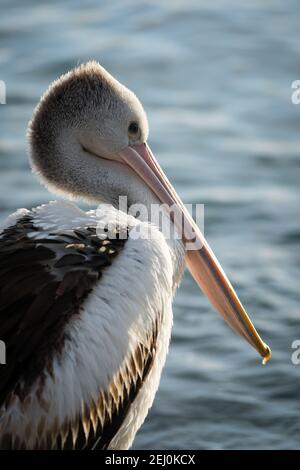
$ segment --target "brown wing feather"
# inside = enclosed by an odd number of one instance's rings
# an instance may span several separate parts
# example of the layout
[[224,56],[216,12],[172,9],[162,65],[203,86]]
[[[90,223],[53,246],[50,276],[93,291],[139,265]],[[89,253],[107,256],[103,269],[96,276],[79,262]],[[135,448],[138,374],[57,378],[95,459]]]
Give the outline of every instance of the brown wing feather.
[[126,240],[120,239],[105,241],[99,239],[94,228],[89,227],[60,234],[47,234],[35,226],[30,214],[21,218],[15,225],[4,230],[0,238],[0,338],[6,344],[6,365],[0,368],[0,407],[13,393],[24,399],[28,390],[38,376],[42,376],[44,370],[51,369],[53,355],[61,350],[64,343],[64,327],[73,315],[78,315],[82,304],[106,267],[110,265],[113,259],[123,247]]

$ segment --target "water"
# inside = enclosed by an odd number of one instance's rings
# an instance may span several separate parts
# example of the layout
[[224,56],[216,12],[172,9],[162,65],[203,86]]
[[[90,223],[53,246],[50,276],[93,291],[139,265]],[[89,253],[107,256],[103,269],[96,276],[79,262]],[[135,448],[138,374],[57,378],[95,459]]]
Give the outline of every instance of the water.
[[297,0],[207,1],[192,0],[99,2],[0,0],[0,78],[7,83],[7,104],[0,107],[0,209],[2,218],[19,207],[31,207],[52,198],[30,174],[26,158],[25,129],[33,108],[41,94],[52,80],[78,63],[93,58],[99,60],[110,72],[135,91],[145,105],[151,127],[150,142],[162,165],[185,201],[206,203],[205,233],[265,340],[272,346],[273,360],[266,366],[262,366],[256,354],[227,328],[212,310],[187,273],[174,301],[175,320],[171,348],[155,403],[134,444],[134,448],[193,448],[197,449],[298,448],[300,432],[300,368],[291,363],[291,342],[300,337],[299,248],[300,107],[291,103],[291,82],[300,78],[299,63],[300,46],[299,31],[300,4]]

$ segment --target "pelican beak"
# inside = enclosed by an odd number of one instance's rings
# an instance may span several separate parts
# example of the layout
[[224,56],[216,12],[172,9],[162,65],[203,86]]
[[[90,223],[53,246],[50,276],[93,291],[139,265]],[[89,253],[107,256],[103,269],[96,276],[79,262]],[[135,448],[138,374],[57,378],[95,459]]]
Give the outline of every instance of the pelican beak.
[[255,348],[262,357],[264,364],[271,358],[271,350],[261,339],[227,277],[201,232],[160,167],[147,143],[143,143],[127,147],[118,153],[118,158],[135,172],[155,194],[161,203],[170,208],[170,216],[180,233],[183,233],[182,240],[186,248],[186,263],[193,277],[213,306],[235,332],[245,339],[249,344]]

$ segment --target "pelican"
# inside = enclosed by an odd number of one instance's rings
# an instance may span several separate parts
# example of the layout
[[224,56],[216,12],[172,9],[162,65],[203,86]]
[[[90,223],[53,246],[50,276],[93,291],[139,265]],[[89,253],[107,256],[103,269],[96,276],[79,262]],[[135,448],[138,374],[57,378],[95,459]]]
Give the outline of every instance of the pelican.
[[[0,448],[5,449],[129,449],[152,404],[168,350],[172,324],[172,299],[186,266],[211,303],[235,332],[256,349],[266,363],[270,356],[270,349],[261,339],[207,242],[163,172],[148,145],[148,126],[146,114],[138,98],[94,60],[75,68],[55,81],[42,97],[35,110],[28,129],[30,161],[33,172],[50,191],[63,195],[65,199],[48,203],[32,209],[19,209],[2,224],[0,236],[0,338],[6,345],[6,365],[0,365]],[[174,229],[172,237],[165,237],[160,223],[154,224],[149,215],[135,216],[118,206],[120,196],[126,196],[127,208],[139,203],[150,212],[152,205],[161,205],[163,217]],[[75,199],[99,204],[98,209],[85,212],[74,204]],[[184,224],[183,236],[176,236]],[[180,223],[175,215],[183,215]],[[195,246],[189,244],[190,240],[197,242]]]

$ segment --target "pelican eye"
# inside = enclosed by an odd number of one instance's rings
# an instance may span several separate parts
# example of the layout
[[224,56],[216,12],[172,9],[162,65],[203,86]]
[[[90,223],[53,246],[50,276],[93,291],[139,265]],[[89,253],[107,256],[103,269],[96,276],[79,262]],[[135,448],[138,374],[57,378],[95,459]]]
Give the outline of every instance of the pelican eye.
[[134,138],[138,137],[140,131],[139,126],[137,122],[131,122],[129,125],[128,129],[128,133],[129,137],[133,137]]

